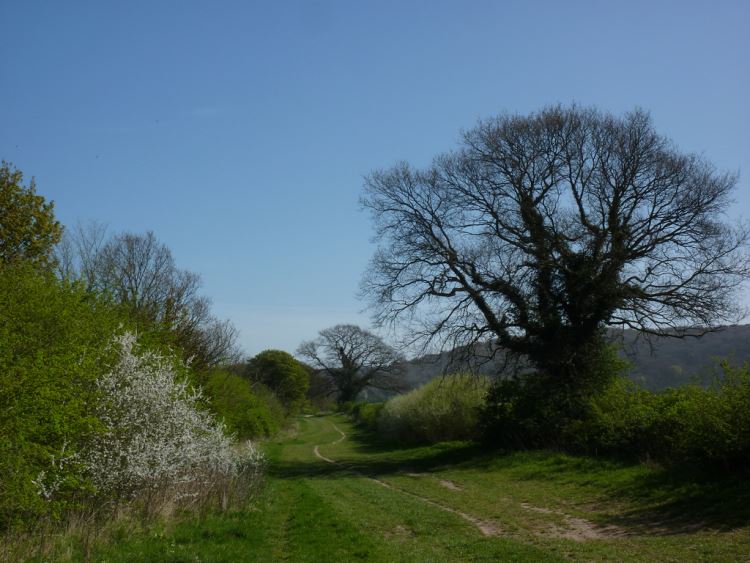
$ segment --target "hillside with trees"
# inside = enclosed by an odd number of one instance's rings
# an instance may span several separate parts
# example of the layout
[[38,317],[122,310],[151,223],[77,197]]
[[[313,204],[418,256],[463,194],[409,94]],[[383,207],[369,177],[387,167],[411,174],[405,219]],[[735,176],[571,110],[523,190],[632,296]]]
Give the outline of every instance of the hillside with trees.
[[[645,338],[634,330],[612,331],[610,335],[611,342],[621,348],[619,354],[627,363],[624,369],[627,376],[647,389],[655,391],[697,382],[707,386],[718,374],[719,362],[726,360],[737,365],[750,362],[750,324],[726,326],[698,337],[675,338],[664,336],[652,336]],[[488,359],[481,348],[475,355],[467,358],[466,349],[457,349],[439,354],[428,355],[405,362],[403,366],[405,383],[414,389],[435,378],[447,373],[467,371],[489,376],[508,375],[501,352],[496,358]],[[378,396],[370,392],[370,397]]]

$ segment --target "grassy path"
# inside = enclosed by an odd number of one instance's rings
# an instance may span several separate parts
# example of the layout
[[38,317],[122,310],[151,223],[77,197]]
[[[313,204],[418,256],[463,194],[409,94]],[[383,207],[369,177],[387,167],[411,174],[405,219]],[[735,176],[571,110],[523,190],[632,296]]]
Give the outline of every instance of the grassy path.
[[[456,509],[398,487],[376,478],[366,476],[355,470],[351,470],[356,474],[364,476],[373,482],[390,489],[395,490],[412,498],[417,499],[431,506],[439,509],[459,516],[476,527],[484,536],[501,535],[501,530],[496,526]],[[322,455],[319,450],[320,446],[316,445],[313,450],[316,457],[328,463],[341,466],[340,462],[331,459]],[[346,434],[342,431],[332,422],[333,428],[342,436],[330,445],[335,445],[346,438]],[[461,490],[454,485],[448,488],[455,490]],[[442,483],[449,483],[445,481]]]
[[426,447],[395,449],[379,446],[340,416],[300,418],[295,434],[266,446],[271,461],[266,489],[250,511],[214,516],[123,540],[98,558],[109,561],[536,561],[750,561],[750,485],[738,481],[707,484],[679,480],[649,468],[541,452],[501,455],[487,453],[470,444],[452,443]]

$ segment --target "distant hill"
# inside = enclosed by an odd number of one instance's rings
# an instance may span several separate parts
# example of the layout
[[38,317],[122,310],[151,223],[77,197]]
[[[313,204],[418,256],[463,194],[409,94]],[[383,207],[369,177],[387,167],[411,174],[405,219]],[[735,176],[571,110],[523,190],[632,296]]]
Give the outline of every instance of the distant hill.
[[[705,385],[711,381],[720,360],[727,359],[734,364],[750,363],[750,324],[725,327],[719,331],[706,334],[700,337],[677,338],[665,337],[652,337],[647,340],[634,331],[612,331],[613,340],[621,343],[623,356],[633,364],[628,376],[650,390],[659,390],[695,382]],[[466,369],[465,360],[451,360],[451,351],[412,360],[406,363],[404,379],[408,387],[415,388],[444,373]],[[500,370],[501,361],[493,361],[482,365],[476,372],[494,375]],[[387,395],[376,390],[367,390],[367,400],[381,400]],[[454,358],[461,355],[453,353]]]
[[637,339],[637,334],[633,331],[626,331],[623,340],[623,352],[626,358],[634,364],[629,376],[648,388],[654,390],[678,386],[693,382],[705,384],[710,382],[719,361],[727,359],[733,364],[742,364],[750,361],[750,324],[725,327],[719,331],[706,334],[698,338],[679,338],[660,337],[651,340],[651,344]]

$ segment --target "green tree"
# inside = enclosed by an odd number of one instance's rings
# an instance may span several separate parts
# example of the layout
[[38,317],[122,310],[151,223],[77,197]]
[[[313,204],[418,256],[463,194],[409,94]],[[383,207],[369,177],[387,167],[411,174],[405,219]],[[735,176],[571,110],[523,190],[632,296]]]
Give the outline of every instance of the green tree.
[[298,412],[304,404],[307,390],[309,386],[309,374],[303,365],[287,352],[276,350],[266,350],[253,357],[248,363],[245,374],[251,381],[264,385],[273,391],[289,412]]
[[23,175],[8,162],[2,161],[0,168],[0,264],[5,265],[18,261],[28,261],[43,267],[49,267],[54,261],[52,254],[55,244],[59,242],[62,235],[62,226],[55,219],[53,211],[54,202],[46,202],[42,196],[36,194],[36,186],[33,177],[28,186],[23,186]]

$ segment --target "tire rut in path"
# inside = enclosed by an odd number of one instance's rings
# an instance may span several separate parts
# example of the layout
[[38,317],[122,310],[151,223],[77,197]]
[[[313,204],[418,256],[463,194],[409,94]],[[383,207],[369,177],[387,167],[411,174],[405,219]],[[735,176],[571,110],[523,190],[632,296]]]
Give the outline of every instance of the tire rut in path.
[[[320,453],[320,445],[316,445],[313,449],[314,455],[325,462],[341,467],[353,473],[376,483],[384,487],[408,496],[446,512],[457,515],[477,528],[484,536],[497,536],[502,534],[502,530],[494,523],[484,521],[474,516],[411,492],[376,478],[362,473],[342,463],[327,457]],[[341,436],[341,437],[327,445],[334,445],[339,443],[346,438],[346,434],[333,423],[331,423],[333,427]]]

